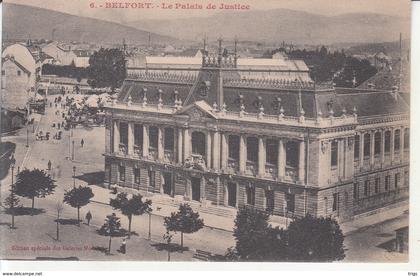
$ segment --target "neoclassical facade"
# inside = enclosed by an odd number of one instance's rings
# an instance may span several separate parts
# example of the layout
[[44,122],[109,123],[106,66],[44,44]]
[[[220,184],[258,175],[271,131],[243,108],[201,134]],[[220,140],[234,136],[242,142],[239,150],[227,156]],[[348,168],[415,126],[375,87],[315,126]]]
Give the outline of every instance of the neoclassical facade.
[[217,57],[204,57],[198,74],[172,74],[165,71],[158,73],[142,72],[126,79],[117,99],[106,108],[106,136],[105,161],[106,181],[128,189],[194,203],[215,210],[251,205],[279,216],[302,216],[307,213],[319,216],[334,216],[341,220],[348,220],[356,215],[408,199],[409,150],[409,120],[408,105],[397,91],[388,91],[345,89],[323,86],[297,79],[293,81],[246,79],[241,79],[236,71],[236,58],[223,58],[220,51]]

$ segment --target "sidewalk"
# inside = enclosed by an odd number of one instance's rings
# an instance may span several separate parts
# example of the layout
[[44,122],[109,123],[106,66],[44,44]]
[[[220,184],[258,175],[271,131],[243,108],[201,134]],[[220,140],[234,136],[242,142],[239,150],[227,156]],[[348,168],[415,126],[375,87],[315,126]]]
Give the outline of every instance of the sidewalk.
[[[357,216],[355,220],[340,223],[340,226],[344,234],[348,235],[359,230],[397,217],[404,213],[408,208],[408,202],[404,201],[380,209],[373,212],[364,214]],[[177,212],[179,204],[183,201],[158,194],[144,196],[146,198],[151,199],[153,203],[153,209],[152,214],[154,215],[163,217],[168,216],[173,212]],[[207,227],[226,231],[233,232],[235,216],[229,217],[224,217],[203,211],[193,203],[191,206],[194,210],[200,212],[200,217],[204,219],[204,222]],[[95,196],[92,200],[107,205],[109,204],[109,199],[114,196],[108,189],[92,185],[91,187]],[[277,216],[270,216],[270,224],[274,227],[286,228],[286,225],[290,223],[291,219],[287,220],[286,218]],[[212,207],[215,208],[224,208],[222,207]]]

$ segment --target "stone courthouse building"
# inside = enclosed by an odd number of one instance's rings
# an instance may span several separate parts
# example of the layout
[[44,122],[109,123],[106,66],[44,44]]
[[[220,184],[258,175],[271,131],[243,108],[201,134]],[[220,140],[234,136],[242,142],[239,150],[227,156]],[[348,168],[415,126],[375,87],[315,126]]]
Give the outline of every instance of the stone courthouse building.
[[[401,201],[408,198],[409,152],[409,106],[397,91],[347,89],[316,85],[299,77],[292,81],[288,77],[283,80],[278,75],[300,74],[300,71],[258,69],[257,78],[242,78],[238,67],[236,54],[225,58],[222,54],[221,41],[219,41],[219,51],[214,56],[204,55],[198,74],[190,74],[185,68],[149,71],[145,69],[131,70],[116,100],[106,108],[106,137],[105,160],[106,182],[149,194],[153,193],[172,202],[189,202],[195,206],[221,214],[245,205],[251,205],[279,216],[303,216],[306,212],[318,216],[332,216],[345,221],[356,215]],[[265,72],[267,77],[261,78],[261,72]],[[278,74],[270,80],[270,74]]]

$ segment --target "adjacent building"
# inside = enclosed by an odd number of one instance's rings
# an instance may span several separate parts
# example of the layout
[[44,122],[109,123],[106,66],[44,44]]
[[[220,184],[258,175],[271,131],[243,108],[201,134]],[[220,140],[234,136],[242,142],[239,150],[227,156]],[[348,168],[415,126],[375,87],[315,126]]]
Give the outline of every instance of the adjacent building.
[[[397,91],[346,89],[315,85],[311,80],[287,77],[288,70],[265,68],[263,64],[258,68],[240,68],[237,56],[223,58],[220,40],[217,56],[203,55],[196,75],[178,75],[175,69],[149,68],[132,74],[126,79],[116,100],[106,108],[105,161],[106,182],[137,192],[153,193],[176,202],[186,201],[210,210],[232,210],[248,204],[277,216],[302,216],[307,213],[319,216],[332,216],[342,220],[348,220],[359,214],[408,199],[409,153],[409,106]],[[285,78],[243,78],[247,73],[257,75],[261,73],[277,73]]]

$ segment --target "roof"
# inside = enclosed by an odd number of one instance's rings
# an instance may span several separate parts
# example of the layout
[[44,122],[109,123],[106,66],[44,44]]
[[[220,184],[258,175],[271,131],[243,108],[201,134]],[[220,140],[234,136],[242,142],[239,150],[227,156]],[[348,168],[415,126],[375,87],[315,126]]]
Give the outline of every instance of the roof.
[[[305,118],[329,117],[332,109],[334,116],[342,116],[344,111],[347,115],[352,115],[354,108],[359,117],[377,116],[390,114],[405,113],[410,109],[407,103],[398,93],[390,91],[370,90],[346,88],[327,89],[316,91],[307,87],[303,89],[294,89],[290,87],[264,87],[261,83],[261,87],[227,86],[223,85],[223,98],[227,111],[239,111],[242,103],[247,113],[258,113],[262,105],[265,114],[278,115],[283,108],[285,116],[300,117],[303,108]],[[216,101],[217,88],[215,76],[200,72],[195,85],[169,82],[170,81],[125,80],[117,100],[125,103],[130,95],[133,103],[142,103],[146,92],[147,104],[157,104],[160,93],[163,105],[174,105],[175,92],[186,108],[197,103],[205,109],[213,105]]]
[[12,57],[7,56],[4,58],[2,58],[2,64],[7,61],[8,61],[8,60],[12,62],[20,69],[28,75],[31,75],[31,72],[18,62]]

